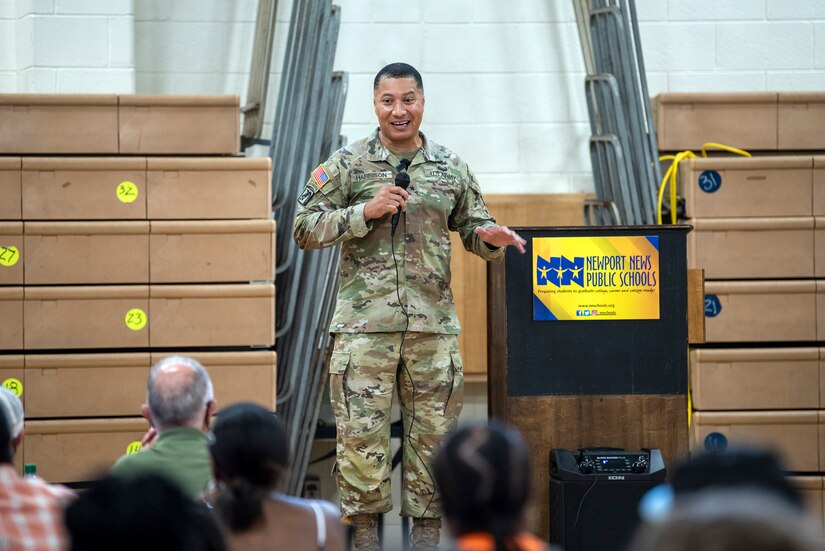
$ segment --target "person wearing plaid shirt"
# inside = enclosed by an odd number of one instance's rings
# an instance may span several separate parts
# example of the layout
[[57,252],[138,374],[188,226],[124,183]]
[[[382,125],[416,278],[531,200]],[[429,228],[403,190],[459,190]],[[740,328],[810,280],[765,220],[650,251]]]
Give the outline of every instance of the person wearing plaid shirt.
[[17,397],[5,388],[0,387],[0,550],[7,551],[29,550],[40,551],[69,550],[69,542],[63,523],[64,508],[74,497],[73,492],[63,486],[51,485],[38,478],[21,478],[13,465],[13,455],[23,439],[22,427],[12,426],[12,422],[18,417],[22,420],[22,407]]

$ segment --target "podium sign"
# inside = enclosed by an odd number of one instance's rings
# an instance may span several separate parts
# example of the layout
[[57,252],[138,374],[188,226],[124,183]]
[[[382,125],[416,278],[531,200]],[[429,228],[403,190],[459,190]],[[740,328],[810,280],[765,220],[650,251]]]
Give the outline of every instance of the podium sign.
[[548,451],[553,448],[570,449],[607,446],[627,449],[660,448],[668,464],[687,452],[687,390],[688,362],[686,236],[691,226],[630,226],[626,227],[539,227],[515,228],[527,241],[527,254],[509,248],[502,262],[488,264],[488,413],[514,425],[524,433],[530,446],[540,511],[534,519],[541,534],[548,536]]
[[642,236],[584,237],[533,237],[532,247],[535,270],[533,274],[533,320],[568,320],[587,321],[627,319],[659,319],[659,235]]

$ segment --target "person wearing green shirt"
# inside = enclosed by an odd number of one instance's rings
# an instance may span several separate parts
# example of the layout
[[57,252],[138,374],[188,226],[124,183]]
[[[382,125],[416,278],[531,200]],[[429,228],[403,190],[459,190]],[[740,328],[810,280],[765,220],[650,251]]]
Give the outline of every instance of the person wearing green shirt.
[[141,413],[150,422],[150,429],[142,440],[142,451],[125,455],[118,459],[111,471],[113,477],[127,477],[147,473],[159,474],[178,484],[186,493],[194,498],[201,494],[212,478],[206,433],[209,429],[209,422],[216,408],[212,383],[204,367],[194,359],[181,356],[172,356],[163,359],[152,367],[147,383],[147,402],[141,406]]

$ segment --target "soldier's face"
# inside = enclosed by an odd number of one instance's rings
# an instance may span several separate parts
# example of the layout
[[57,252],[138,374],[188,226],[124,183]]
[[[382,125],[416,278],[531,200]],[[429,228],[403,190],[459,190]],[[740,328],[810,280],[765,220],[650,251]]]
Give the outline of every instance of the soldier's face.
[[424,100],[423,91],[418,88],[414,77],[406,78],[384,78],[380,80],[374,94],[374,108],[378,120],[381,137],[384,144],[394,151],[405,152],[417,149],[421,144],[418,134],[424,111]]

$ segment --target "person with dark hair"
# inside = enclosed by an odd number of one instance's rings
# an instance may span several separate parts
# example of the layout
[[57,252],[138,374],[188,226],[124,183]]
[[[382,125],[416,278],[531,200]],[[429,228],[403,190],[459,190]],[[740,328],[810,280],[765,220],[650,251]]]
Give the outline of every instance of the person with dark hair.
[[229,548],[233,550],[253,551],[274,549],[343,551],[346,546],[346,538],[338,510],[330,503],[291,497],[279,492],[278,488],[284,480],[288,466],[289,451],[284,426],[276,416],[262,407],[251,403],[240,403],[228,407],[220,413],[213,429],[209,446],[218,493],[210,497],[226,529]]
[[68,549],[68,540],[63,523],[63,511],[65,506],[75,498],[74,493],[62,486],[49,484],[36,477],[20,477],[13,464],[13,457],[23,440],[23,409],[19,398],[4,387],[0,386],[0,549],[7,551],[37,550],[48,551],[58,551]]
[[314,170],[299,197],[293,235],[300,248],[309,250],[341,244],[340,281],[336,307],[330,328],[335,337],[330,369],[330,392],[337,430],[337,481],[342,510],[353,524],[355,549],[365,551],[378,549],[377,515],[392,510],[390,429],[392,401],[397,390],[404,429],[404,472],[401,515],[413,518],[412,540],[414,550],[432,550],[438,545],[440,525],[439,501],[429,469],[429,459],[445,434],[455,426],[463,401],[463,368],[457,338],[460,328],[450,285],[451,230],[458,233],[466,249],[488,261],[502,258],[509,244],[523,253],[526,241],[505,226],[498,226],[485,206],[477,180],[467,164],[451,150],[432,141],[420,132],[425,102],[421,73],[406,63],[393,63],[381,69],[374,78],[373,105],[379,127],[370,135],[339,150]]
[[530,496],[530,462],[527,447],[517,429],[490,420],[489,424],[479,422],[465,426],[447,437],[434,462],[435,477],[441,496],[443,511],[448,528],[454,538],[456,551],[539,551],[548,549],[547,544],[523,529],[524,519]]
[[204,367],[194,359],[182,356],[173,356],[162,359],[151,368],[147,383],[147,403],[142,406],[141,413],[149,421],[151,428],[143,440],[144,448],[140,452],[122,456],[114,465],[111,472],[113,476],[132,476],[149,472],[161,474],[180,485],[189,496],[196,497],[206,489],[211,478],[211,470],[205,434],[216,407],[212,383]]
[[116,549],[122,551],[224,551],[226,546],[219,528],[204,506],[195,502],[177,485],[161,475],[148,473],[125,478],[109,477],[99,481],[67,508],[65,516],[66,526],[70,535],[72,551],[108,551]]

